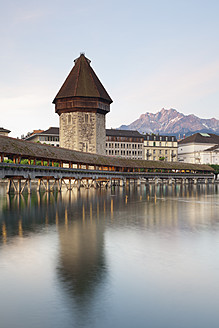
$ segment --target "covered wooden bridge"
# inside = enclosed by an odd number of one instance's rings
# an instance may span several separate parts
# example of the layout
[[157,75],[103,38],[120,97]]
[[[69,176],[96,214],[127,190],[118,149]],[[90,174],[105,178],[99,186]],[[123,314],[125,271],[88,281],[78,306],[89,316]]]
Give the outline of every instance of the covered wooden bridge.
[[[75,151],[12,138],[0,136],[0,179],[9,179],[8,192],[12,190],[12,184],[14,190],[18,192],[24,191],[24,186],[27,185],[30,192],[30,184],[32,179],[39,179],[39,186],[46,181],[46,189],[50,190],[49,183],[52,179],[57,185],[60,190],[62,183],[66,183],[65,180],[69,180],[69,188],[71,188],[71,182],[77,182],[77,186],[80,187],[83,180],[92,180],[91,184],[95,186],[103,181],[108,184],[113,181],[117,180],[123,184],[133,179],[146,181],[150,180],[159,181],[157,179],[172,181],[178,179],[184,182],[189,179],[196,183],[200,180],[207,182],[214,178],[214,171],[209,165],[200,165],[185,163],[157,161],[136,160],[119,158]],[[21,186],[22,179],[25,185]],[[14,184],[17,180],[17,186]]]

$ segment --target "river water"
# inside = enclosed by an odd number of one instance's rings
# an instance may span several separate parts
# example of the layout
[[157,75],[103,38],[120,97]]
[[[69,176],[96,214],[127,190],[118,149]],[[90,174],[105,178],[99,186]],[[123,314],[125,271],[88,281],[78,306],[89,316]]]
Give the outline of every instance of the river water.
[[100,190],[86,189],[67,191],[60,193],[40,193],[34,192],[30,195],[6,195],[5,186],[0,189],[0,328],[67,328],[71,327],[138,328],[215,328],[219,326],[219,189],[217,185],[183,186],[167,186],[147,186],[123,188],[115,187],[110,190]]

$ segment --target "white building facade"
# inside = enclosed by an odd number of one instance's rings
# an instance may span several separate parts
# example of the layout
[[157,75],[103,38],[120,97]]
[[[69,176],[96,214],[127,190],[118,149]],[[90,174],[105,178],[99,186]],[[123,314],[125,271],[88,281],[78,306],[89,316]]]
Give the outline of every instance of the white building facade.
[[219,136],[214,134],[201,133],[197,133],[184,139],[179,142],[178,149],[178,159],[180,162],[184,162],[198,164],[219,164]]

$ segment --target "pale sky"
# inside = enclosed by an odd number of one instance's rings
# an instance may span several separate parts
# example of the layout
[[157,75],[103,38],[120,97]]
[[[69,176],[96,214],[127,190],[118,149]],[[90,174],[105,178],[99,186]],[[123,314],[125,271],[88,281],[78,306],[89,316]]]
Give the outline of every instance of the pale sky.
[[0,107],[1,115],[0,126],[12,130],[10,136],[16,137],[38,128],[45,129],[60,124],[52,102],[72,67],[73,61],[82,51],[91,61],[91,65],[113,100],[111,111],[106,118],[108,128],[130,123],[147,111],[155,113],[162,108],[174,108],[185,114],[194,114],[202,118],[219,118],[219,1],[185,0],[138,0],[134,1],[112,0],[68,0],[13,0],[5,1],[1,0],[0,25],[1,29],[0,38],[1,43],[0,62],[1,77],[0,82]]

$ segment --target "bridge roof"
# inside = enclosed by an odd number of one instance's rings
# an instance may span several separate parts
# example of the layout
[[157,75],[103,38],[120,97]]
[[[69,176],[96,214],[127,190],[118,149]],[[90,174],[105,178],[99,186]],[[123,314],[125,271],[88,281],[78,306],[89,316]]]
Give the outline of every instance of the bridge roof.
[[75,60],[75,65],[72,69],[69,74],[58,93],[53,101],[54,104],[57,99],[72,97],[85,97],[100,98],[108,102],[109,104],[112,103],[112,99],[110,97],[102,84],[99,79],[90,65],[90,59],[86,58],[84,54],[81,54],[80,57]]
[[52,146],[19,139],[16,139],[4,136],[0,136],[0,154],[4,154],[6,156],[20,156],[23,158],[28,158],[40,160],[47,160],[62,161],[66,163],[70,162],[80,164],[107,166],[121,167],[128,168],[146,168],[169,169],[187,170],[208,171],[214,171],[210,166],[206,165],[199,165],[195,164],[174,162],[153,161],[126,159],[116,157],[104,156],[95,154],[87,153],[80,152],[59,147],[54,147]]

